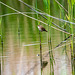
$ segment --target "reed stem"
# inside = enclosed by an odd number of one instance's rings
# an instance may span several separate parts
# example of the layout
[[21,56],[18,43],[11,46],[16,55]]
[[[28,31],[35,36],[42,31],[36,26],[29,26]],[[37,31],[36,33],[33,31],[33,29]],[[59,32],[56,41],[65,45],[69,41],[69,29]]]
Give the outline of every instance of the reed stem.
[[41,68],[41,75],[42,75],[42,50],[41,39],[41,32],[39,30],[39,34],[40,44],[40,56]]

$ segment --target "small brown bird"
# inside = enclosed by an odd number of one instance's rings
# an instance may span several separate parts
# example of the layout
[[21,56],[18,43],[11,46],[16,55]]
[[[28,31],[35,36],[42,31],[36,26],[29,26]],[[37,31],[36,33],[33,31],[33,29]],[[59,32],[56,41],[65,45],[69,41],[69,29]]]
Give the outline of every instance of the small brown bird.
[[43,26],[39,25],[38,26],[39,31],[42,31],[40,32],[45,31],[47,32],[47,31]]

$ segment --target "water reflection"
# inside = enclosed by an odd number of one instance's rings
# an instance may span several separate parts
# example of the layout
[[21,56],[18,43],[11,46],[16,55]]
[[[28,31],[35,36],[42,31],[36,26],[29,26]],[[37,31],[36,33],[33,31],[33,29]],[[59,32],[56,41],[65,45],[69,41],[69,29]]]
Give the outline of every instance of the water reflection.
[[[39,57],[36,55],[40,53],[39,46],[40,42],[36,42],[39,41],[39,38],[35,39],[37,40],[33,40],[34,37],[31,36],[34,34],[30,33],[31,34],[27,33],[26,32],[25,36],[22,34],[20,34],[20,38],[17,37],[19,36],[13,33],[10,34],[9,32],[11,32],[11,28],[8,32],[7,30],[7,34],[9,34],[6,39],[3,44],[4,45],[3,48],[3,57],[4,55],[8,57],[2,59],[3,63],[2,67],[3,65],[3,67],[2,71],[4,75],[6,75],[7,72],[7,75],[13,75],[11,74],[18,75],[28,75],[26,74],[33,75],[40,75],[40,57]],[[54,58],[55,62],[55,64],[51,63],[55,66],[53,66],[54,68],[54,73],[55,75],[59,74],[57,75],[63,74],[61,75],[66,74],[71,75],[71,62],[70,57],[68,61],[65,55],[65,54],[62,53],[63,48],[61,46],[60,50],[58,47],[58,49],[53,51]],[[43,60],[43,75],[48,75],[46,74],[50,73],[50,67],[51,61],[50,64],[47,65],[48,62],[49,64],[49,56],[45,56],[45,58],[43,54],[44,59]],[[44,43],[42,43],[42,50],[45,54],[46,50],[47,52],[49,51],[47,42],[45,41],[47,41],[46,34],[44,33],[42,33],[42,42],[46,42]],[[55,45],[57,45],[57,42],[53,40],[52,41],[52,43],[55,48]],[[67,47],[68,52],[70,48],[69,46],[68,46]],[[38,32],[36,36],[39,36],[39,34]],[[69,51],[69,56],[71,56],[70,53]],[[51,38],[53,39],[55,37]],[[19,42],[20,40],[20,44]],[[46,64],[45,62],[46,60]],[[45,63],[45,67],[44,65]]]
[[[40,58],[40,48],[39,31],[37,27],[37,22],[24,16],[20,14],[9,15],[4,17],[0,17],[2,18],[0,25],[1,26],[0,37],[0,42],[1,40],[0,46],[1,64],[0,62],[1,69],[1,71],[0,69],[2,75],[34,75],[40,75],[41,73],[41,68],[40,63],[41,65]],[[42,32],[41,35],[42,54],[42,75],[72,75],[71,55],[70,40],[70,35],[66,35],[67,36],[66,38],[64,37],[65,35],[64,33],[56,30],[55,29],[51,29],[51,39],[52,40],[48,41],[48,33]],[[19,3],[18,2],[18,6],[16,3],[17,9],[25,11],[32,11],[23,5]],[[11,12],[15,12],[3,6],[1,7],[1,13],[4,14]],[[14,3],[13,5],[14,0],[13,2],[9,1],[10,5],[15,8]],[[52,48],[49,49],[49,45],[51,45],[47,43],[50,42],[51,42]],[[40,25],[44,26],[46,29],[49,27],[42,24]],[[32,14],[29,15],[32,16],[36,18],[36,15]],[[43,18],[39,16],[40,19],[43,20]],[[18,1],[14,2],[17,3],[17,2]],[[39,54],[38,56],[36,55]],[[49,52],[50,50],[50,54]],[[75,64],[74,65],[75,67]]]

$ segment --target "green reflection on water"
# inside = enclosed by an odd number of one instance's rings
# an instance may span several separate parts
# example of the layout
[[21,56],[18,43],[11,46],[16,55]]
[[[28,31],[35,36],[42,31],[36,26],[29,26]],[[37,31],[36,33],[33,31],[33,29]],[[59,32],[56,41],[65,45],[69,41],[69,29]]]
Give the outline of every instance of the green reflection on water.
[[[31,71],[31,68],[32,70],[40,70],[35,68],[33,69],[32,68],[32,65],[36,64],[36,61],[39,62],[40,57],[35,56],[40,53],[39,46],[40,43],[39,38],[39,31],[37,27],[38,24],[37,21],[35,21],[20,14],[14,14],[12,15],[5,16],[0,18],[0,41],[2,40],[3,42],[3,46],[2,48],[2,43],[0,43],[0,55],[7,56],[7,58],[3,58],[3,66],[2,64],[3,70],[1,71],[5,73],[9,71],[13,74],[16,75],[17,68],[19,67],[20,67],[18,71],[20,73],[21,69],[22,70],[26,71],[24,72],[26,73],[27,71],[24,70],[26,67],[26,69]],[[67,37],[69,36],[67,33],[67,35],[62,32],[58,31],[54,29],[51,29],[51,34],[52,48],[50,49],[53,49],[59,44]],[[51,1],[51,10],[50,15],[54,16],[59,17],[62,19],[66,19],[65,12],[55,1],[56,0],[52,0],[54,1]],[[11,0],[6,1],[3,1],[3,2],[12,7],[20,11],[25,12],[29,12],[33,11],[29,9],[29,8],[18,1],[16,0]],[[49,51],[48,44],[48,33],[43,32],[41,33],[41,37],[42,50],[44,52]],[[62,52],[64,49],[65,51],[71,49],[66,45],[67,43],[63,46],[65,47],[57,50],[58,51],[53,51],[54,56],[58,57],[62,57],[62,56],[64,52],[62,54]],[[2,5],[0,5],[1,10],[0,11],[0,15],[2,15],[10,13],[14,13],[16,12]],[[61,27],[67,29],[68,32],[70,32],[70,28],[68,27],[67,27],[66,23],[63,23],[53,19],[52,21],[59,25]],[[37,0],[38,4],[37,2],[37,8],[40,8],[38,9],[45,11],[43,12],[47,12],[43,9],[47,9],[46,8],[43,3],[42,1]],[[47,65],[43,70],[43,71],[45,75],[50,73],[49,70],[49,65],[51,64],[47,64]],[[28,14],[28,15],[39,19],[42,20],[47,23],[46,20],[44,20],[39,14],[38,17],[34,14]],[[27,0],[25,0],[25,2],[31,5],[32,5],[32,2],[35,6],[35,1]],[[64,2],[66,1],[63,1],[60,3],[64,4],[63,6],[67,9],[68,9],[68,5]],[[5,66],[9,65],[10,63],[10,68],[7,69],[9,70],[5,72],[6,69],[4,68],[8,68]],[[48,56],[44,61],[50,62],[49,61]],[[47,29],[49,27],[40,23],[43,26]],[[11,67],[18,64],[21,64],[16,68],[17,67]],[[38,74],[40,71],[38,71],[36,74],[35,71],[33,72],[35,73],[33,74],[38,75]],[[22,67],[24,64],[25,63],[27,64],[25,64],[24,69]],[[54,72],[56,72],[54,66],[56,65],[53,66],[52,67],[54,68]],[[61,60],[58,62],[62,62],[62,58]],[[74,13],[73,12],[74,16],[75,16],[75,13]],[[23,61],[21,62],[19,63],[19,61]],[[61,74],[65,73],[61,70],[63,73]],[[29,64],[34,63],[31,65]],[[46,44],[42,44],[42,43],[44,43]],[[24,51],[23,52],[23,53],[20,52]],[[52,61],[54,60],[52,59],[51,59]],[[72,70],[69,68],[68,68],[68,69]],[[68,54],[70,55],[69,52]],[[65,3],[66,5],[65,7]],[[60,12],[60,16],[59,14]],[[1,38],[2,35],[2,39]],[[59,50],[63,50],[61,51]],[[52,64],[53,65],[53,61]],[[47,70],[47,74],[46,72]],[[74,5],[75,7],[75,4]],[[75,12],[75,9],[74,11]]]

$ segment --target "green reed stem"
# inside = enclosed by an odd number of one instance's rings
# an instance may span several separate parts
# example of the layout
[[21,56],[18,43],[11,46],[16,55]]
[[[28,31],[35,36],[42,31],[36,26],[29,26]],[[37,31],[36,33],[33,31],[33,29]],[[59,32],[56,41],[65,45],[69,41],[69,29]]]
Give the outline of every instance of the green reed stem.
[[19,18],[20,16],[18,14],[18,20],[17,18],[18,26],[18,32],[19,44],[19,48],[20,46],[20,23],[18,22],[20,22]]
[[[75,6],[73,6],[75,2],[74,0],[68,0],[68,10],[69,14],[68,12],[69,20],[73,22],[73,14],[74,16],[73,10],[74,12],[73,7]],[[74,60],[73,57],[74,59],[73,47],[73,42],[74,38],[73,40],[73,33],[74,35],[73,30],[73,24],[70,24],[71,29],[70,32],[72,34],[71,39],[71,51],[72,49],[71,54],[71,59]],[[72,64],[72,74],[74,75],[74,64]]]
[[39,30],[39,34],[40,44],[40,56],[41,68],[41,75],[42,75],[42,50],[41,39],[41,32]]
[[[52,23],[50,17],[47,18],[48,24],[48,43],[49,51],[49,55],[50,67],[50,75],[54,75],[54,74],[53,61],[54,60],[53,55],[52,49],[51,36],[51,22],[53,25],[53,21]],[[46,7],[47,5],[47,10],[46,10],[49,15],[50,13],[50,0],[47,0],[46,5],[47,3]],[[51,50],[51,51],[50,52],[50,50]]]
[[[3,29],[2,18],[1,21],[1,42],[2,54],[1,54],[3,57]],[[4,60],[3,59],[5,58],[1,57],[1,75],[3,75],[3,71],[4,69],[3,64],[4,66]]]
[[[41,65],[40,63],[41,69],[41,75],[42,75],[42,50],[41,39],[41,32],[39,30],[39,34],[40,46],[40,61]],[[36,18],[38,19],[38,14],[37,12]],[[36,6],[35,6],[37,9],[37,0],[36,1]],[[39,25],[39,22],[37,22],[37,25]]]
[[[40,46],[40,61],[41,65],[40,63],[41,69],[41,75],[42,75],[42,69],[43,71],[42,64],[43,66],[42,61],[42,50],[41,39],[41,32],[39,30],[39,34]],[[38,14],[37,12],[36,18],[38,19]],[[35,6],[37,9],[37,0],[36,1],[36,6]],[[37,25],[39,25],[39,22],[37,22]]]

